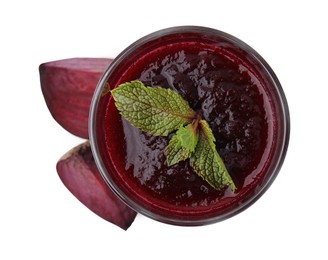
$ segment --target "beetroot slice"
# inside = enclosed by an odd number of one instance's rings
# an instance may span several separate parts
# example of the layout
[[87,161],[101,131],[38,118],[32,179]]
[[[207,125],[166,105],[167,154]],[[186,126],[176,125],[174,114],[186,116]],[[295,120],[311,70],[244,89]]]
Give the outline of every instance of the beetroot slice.
[[101,77],[112,61],[112,59],[102,58],[72,58],[70,59],[66,59],[44,63],[39,66],[40,80],[42,92],[49,110],[54,119],[64,128],[71,133],[77,136],[88,139],[88,121],[90,105],[94,91]]
[[96,166],[91,150],[89,141],[88,141],[74,148],[62,157],[57,164],[57,171],[61,180],[71,193],[88,208],[102,218],[120,227],[125,230],[127,230],[133,222],[137,213],[130,208],[117,197],[106,184]]

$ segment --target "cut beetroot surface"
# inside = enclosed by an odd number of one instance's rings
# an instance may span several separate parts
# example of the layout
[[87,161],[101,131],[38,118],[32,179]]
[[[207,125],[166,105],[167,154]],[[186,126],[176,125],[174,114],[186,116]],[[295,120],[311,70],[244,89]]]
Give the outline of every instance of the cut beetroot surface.
[[42,92],[44,96],[47,105],[53,118],[64,128],[71,133],[82,138],[88,138],[88,121],[90,104],[95,89],[102,75],[112,61],[112,59],[100,58],[73,58],[69,59],[66,59],[44,63],[39,66],[40,79]]

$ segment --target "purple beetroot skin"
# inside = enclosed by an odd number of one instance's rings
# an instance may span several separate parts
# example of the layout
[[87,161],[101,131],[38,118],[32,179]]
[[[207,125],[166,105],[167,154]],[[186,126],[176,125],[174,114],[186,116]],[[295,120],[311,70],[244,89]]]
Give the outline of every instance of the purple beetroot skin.
[[88,125],[89,109],[94,91],[101,77],[109,65],[112,61],[112,59],[102,58],[72,58],[70,59],[66,59],[44,63],[39,66],[40,79],[42,92],[44,96],[47,105],[53,117],[61,126],[74,135],[88,139]]
[[62,157],[57,164],[57,171],[61,180],[72,194],[89,209],[104,219],[120,227],[125,230],[127,230],[133,222],[137,213],[131,209],[120,200],[110,189],[102,178],[96,166],[89,143],[88,141],[74,148]]

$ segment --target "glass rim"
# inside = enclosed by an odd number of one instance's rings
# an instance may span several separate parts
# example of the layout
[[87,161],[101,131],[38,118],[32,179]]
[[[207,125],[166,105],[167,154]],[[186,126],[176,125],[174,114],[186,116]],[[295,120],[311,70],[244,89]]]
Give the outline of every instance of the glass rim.
[[[290,118],[288,105],[286,97],[281,85],[276,75],[267,62],[250,46],[241,40],[229,34],[219,30],[211,28],[199,26],[177,26],[155,31],[145,36],[132,43],[119,54],[108,67],[99,81],[93,96],[91,103],[89,117],[89,138],[93,155],[97,166],[103,178],[107,184],[119,198],[135,211],[150,218],[164,223],[183,226],[197,226],[215,223],[231,217],[245,210],[261,197],[271,185],[277,176],[283,164],[288,149],[290,130]],[[269,178],[261,188],[255,195],[248,199],[245,203],[223,214],[204,219],[194,219],[190,220],[177,218],[175,219],[163,216],[146,209],[130,198],[116,185],[109,175],[100,154],[99,148],[97,143],[96,122],[96,116],[100,99],[106,84],[111,74],[122,61],[132,53],[146,43],[153,40],[167,35],[179,33],[190,33],[188,32],[217,36],[235,44],[253,57],[269,77],[273,84],[278,95],[279,107],[281,111],[283,125],[282,126],[282,141],[276,163]]]

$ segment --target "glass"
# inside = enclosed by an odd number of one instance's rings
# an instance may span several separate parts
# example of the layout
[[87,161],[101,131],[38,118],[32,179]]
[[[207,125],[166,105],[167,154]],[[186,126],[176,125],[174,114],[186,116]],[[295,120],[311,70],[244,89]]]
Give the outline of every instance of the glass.
[[[165,29],[150,34],[136,41],[118,55],[103,75],[95,91],[90,110],[89,131],[91,145],[96,163],[104,179],[108,185],[125,203],[138,212],[151,218],[165,223],[188,226],[210,224],[229,218],[244,210],[255,202],[269,187],[276,177],[282,165],[287,151],[290,127],[288,104],[282,88],[277,77],[265,60],[252,48],[237,38],[221,31],[205,27],[189,26],[182,26]],[[198,55],[205,55],[213,50],[218,50],[227,57],[237,63],[236,67],[241,76],[246,73],[251,74],[250,84],[261,85],[260,96],[264,99],[267,125],[266,147],[258,163],[252,173],[244,178],[243,183],[234,195],[227,190],[216,203],[214,198],[210,204],[203,207],[199,205],[194,207],[190,205],[186,206],[172,205],[166,201],[161,201],[161,197],[153,198],[133,184],[129,177],[121,177],[128,175],[126,168],[117,166],[114,161],[124,161],[124,153],[118,150],[125,149],[124,142],[116,144],[116,140],[126,138],[122,133],[122,128],[116,128],[112,125],[118,122],[107,118],[111,96],[107,89],[115,87],[127,80],[132,80],[135,71],[141,71],[150,64],[149,57],[155,57],[157,52],[169,53],[176,46],[186,46],[191,49],[197,46]],[[113,139],[109,144],[106,136],[111,135]],[[178,50],[174,55],[179,55]],[[183,186],[183,182],[178,185]],[[111,129],[112,133],[107,132]],[[149,56],[151,52],[153,56]]]

